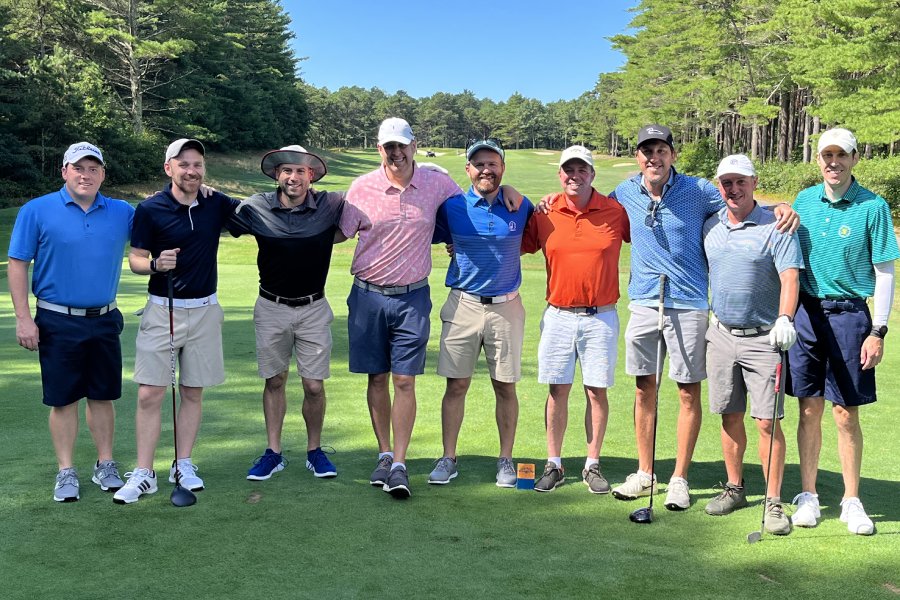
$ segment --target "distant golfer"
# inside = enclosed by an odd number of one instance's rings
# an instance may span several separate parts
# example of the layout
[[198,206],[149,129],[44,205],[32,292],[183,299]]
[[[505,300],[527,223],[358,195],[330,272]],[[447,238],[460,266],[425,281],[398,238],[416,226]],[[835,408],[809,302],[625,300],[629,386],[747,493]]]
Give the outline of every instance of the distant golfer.
[[[678,173],[673,166],[677,157],[671,132],[667,127],[655,124],[642,127],[638,134],[636,157],[641,173],[619,184],[612,195],[626,208],[630,222],[632,245],[629,291],[631,315],[625,333],[626,373],[635,376],[635,429],[639,469],[611,492],[616,498],[627,500],[649,495],[657,482],[650,477],[655,411],[658,308],[658,284],[661,273],[666,275],[664,298],[664,339],[669,361],[669,377],[676,381],[679,391],[679,409],[675,466],[664,504],[668,510],[686,510],[691,504],[687,475],[701,424],[701,381],[707,377],[705,362],[708,316],[708,274],[703,249],[703,229],[705,221],[725,207],[717,187],[707,180]],[[775,208],[778,231],[797,227],[797,219],[789,207],[780,205]]]
[[[378,149],[383,163],[378,169],[356,179],[348,191],[340,228],[343,238],[359,237],[351,267],[354,280],[348,299],[349,371],[368,374],[367,400],[379,451],[378,461],[369,481],[398,499],[411,496],[405,461],[416,414],[415,377],[424,372],[426,348],[429,336],[431,303],[427,277],[431,270],[431,246],[437,209],[448,198],[463,192],[449,176],[439,172],[418,168],[414,160],[416,141],[409,123],[399,118],[388,118],[381,123],[378,135]],[[393,379],[394,401],[392,407],[389,389],[389,376]],[[507,202],[516,201],[507,193]]]
[[521,357],[524,335],[525,312],[518,291],[522,278],[520,259],[520,248],[525,226],[533,212],[533,205],[526,198],[518,211],[509,211],[504,204],[501,184],[505,169],[505,153],[498,140],[480,139],[469,144],[466,153],[466,172],[472,183],[466,195],[453,196],[438,208],[434,242],[453,244],[453,253],[445,281],[451,292],[441,310],[442,328],[437,372],[447,378],[442,405],[443,456],[438,460],[427,481],[432,484],[445,484],[457,476],[457,444],[464,414],[465,401],[477,360],[483,348],[496,401],[496,417],[500,446],[495,484],[500,487],[515,487],[517,477],[512,458],[518,414],[516,384],[521,378]]
[[[824,182],[800,192],[793,205],[804,222],[798,234],[807,268],[800,276],[800,303],[795,320],[799,341],[789,352],[790,374],[787,392],[800,398],[798,438],[802,490],[793,501],[799,506],[793,516],[794,525],[813,528],[821,515],[816,485],[821,442],[821,422],[826,400],[830,401],[837,430],[838,446],[844,485],[841,518],[852,534],[869,535],[876,531],[858,496],[863,447],[863,436],[859,420],[859,407],[876,401],[875,367],[881,362],[894,290],[894,262],[900,255],[888,205],[883,198],[860,185],[851,172],[860,159],[854,134],[840,127],[822,133],[818,143],[817,160]],[[875,314],[871,314],[865,300],[872,296]]]
[[326,165],[321,158],[296,144],[266,153],[261,162],[262,172],[278,182],[275,190],[254,195],[240,204],[227,226],[232,235],[252,234],[258,243],[259,293],[254,309],[254,319],[259,376],[265,379],[263,401],[268,447],[248,472],[247,480],[266,480],[286,466],[287,462],[282,456],[281,435],[287,407],[286,386],[293,351],[304,394],[302,411],[307,431],[307,467],[317,477],[335,477],[338,471],[320,447],[326,404],[324,381],[329,377],[332,345],[331,325],[334,316],[324,292],[336,232],[344,206],[343,193],[316,191],[310,187],[327,173]]
[[549,385],[545,416],[548,458],[543,474],[535,483],[534,491],[549,492],[563,484],[562,446],[568,420],[568,400],[574,379],[576,362],[580,363],[586,400],[585,423],[587,454],[582,477],[590,492],[597,494],[609,493],[610,487],[600,469],[599,460],[609,414],[607,390],[614,382],[619,330],[616,303],[619,297],[618,264],[622,243],[630,241],[628,216],[620,204],[594,190],[592,184],[595,176],[593,156],[587,148],[578,145],[567,148],[561,155],[558,174],[563,191],[550,199],[548,214],[536,213],[526,230],[521,251],[531,253],[543,249],[547,272],[547,307],[543,314],[538,352],[538,381]]
[[[759,432],[759,457],[764,468],[771,464],[769,472],[764,474],[768,483],[765,528],[770,533],[784,535],[791,533],[791,521],[785,514],[780,498],[785,456],[785,438],[777,420],[771,419],[776,410],[775,382],[781,354],[796,342],[793,318],[797,305],[800,270],[804,264],[796,234],[778,233],[774,215],[757,204],[753,195],[758,181],[753,163],[745,155],[733,155],[721,160],[716,173],[718,188],[727,207],[708,219],[704,227],[704,246],[709,266],[712,311],[707,338],[706,364],[709,375],[709,399],[711,412],[722,417],[721,440],[727,476],[722,492],[706,505],[706,513],[713,515],[725,515],[748,505],[743,482],[743,459],[747,444],[744,420],[749,393],[752,416]],[[779,419],[783,418],[783,407],[777,407]],[[770,446],[774,449],[771,461],[769,455]]]
[[[44,404],[50,407],[49,426],[59,468],[52,498],[60,503],[79,500],[80,485],[73,457],[79,422],[79,400],[87,397],[86,418],[98,453],[91,480],[105,491],[117,491],[123,484],[113,457],[115,410],[112,401],[121,397],[122,361],[120,338],[124,320],[115,302],[125,246],[131,231],[134,209],[126,202],[105,197],[98,191],[105,178],[105,164],[100,149],[86,142],[73,143],[64,154],[61,175],[65,183],[59,191],[28,201],[18,213],[9,245],[8,283],[16,318],[16,335],[19,345],[31,351],[39,350]],[[37,303],[33,319],[28,300],[28,268],[33,259],[34,265],[31,289]]]
[[[124,486],[113,496],[116,503],[134,503],[143,495],[157,492],[157,478],[154,469],[154,456],[160,433],[161,405],[171,378],[167,273],[174,271],[174,334],[179,366],[180,403],[177,418],[180,484],[191,491],[202,490],[204,486],[190,457],[201,422],[203,388],[220,384],[225,378],[221,334],[223,312],[217,301],[217,252],[221,232],[239,203],[218,191],[204,198],[198,193],[205,174],[205,149],[198,140],[180,139],[170,143],[165,153],[164,170],[171,180],[163,190],[140,203],[135,214],[129,259],[131,270],[138,274],[149,274],[148,297],[137,336],[134,380],[139,384],[136,418],[137,465]],[[169,482],[175,483],[174,461],[169,473]]]

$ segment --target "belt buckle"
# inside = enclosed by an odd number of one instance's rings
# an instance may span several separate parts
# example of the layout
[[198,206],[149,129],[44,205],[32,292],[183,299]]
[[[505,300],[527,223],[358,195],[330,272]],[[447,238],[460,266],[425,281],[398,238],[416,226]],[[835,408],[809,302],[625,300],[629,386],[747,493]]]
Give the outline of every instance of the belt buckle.
[[484,305],[493,304],[494,302],[494,297],[478,296],[480,303]]
[[585,314],[591,316],[596,315],[597,313],[597,308],[596,306],[592,306],[590,307],[586,307]]
[[96,317],[102,315],[101,311],[106,307],[93,307],[85,309],[85,317]]

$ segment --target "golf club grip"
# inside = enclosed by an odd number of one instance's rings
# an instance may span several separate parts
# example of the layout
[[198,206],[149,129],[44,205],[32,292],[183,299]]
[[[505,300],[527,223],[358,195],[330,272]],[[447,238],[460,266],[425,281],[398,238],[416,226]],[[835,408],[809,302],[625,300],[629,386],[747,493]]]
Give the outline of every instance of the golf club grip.
[[778,364],[776,368],[776,372],[775,393],[777,394],[781,391],[782,381],[783,359]]
[[172,269],[167,272],[167,293],[168,307],[171,312],[174,307],[174,285]]
[[662,332],[664,325],[664,293],[666,278],[666,274],[661,274],[659,280],[659,287],[658,320],[658,331]]

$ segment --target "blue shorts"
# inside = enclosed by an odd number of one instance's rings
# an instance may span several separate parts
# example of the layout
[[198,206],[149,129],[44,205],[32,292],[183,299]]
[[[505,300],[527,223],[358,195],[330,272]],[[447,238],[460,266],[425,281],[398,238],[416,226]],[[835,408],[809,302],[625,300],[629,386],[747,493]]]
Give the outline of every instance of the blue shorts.
[[854,299],[837,301],[818,299],[802,294],[794,321],[798,336],[797,343],[788,350],[789,369],[786,388],[788,394],[798,397],[823,397],[832,403],[847,407],[852,407],[876,402],[875,369],[862,370],[860,360],[862,344],[868,336],[872,326],[869,310],[864,299]]
[[348,298],[349,370],[355,373],[376,374],[390,372],[400,375],[418,375],[424,373],[426,352],[430,331],[430,312],[432,307],[429,285],[397,296],[387,296],[371,290],[365,290],[353,285]]
[[37,308],[35,320],[39,330],[39,356],[41,368],[43,391],[43,404],[60,408],[84,398],[95,400],[114,400],[121,397],[122,381],[122,359],[120,337],[124,324],[122,313],[117,309],[97,317],[72,316]]

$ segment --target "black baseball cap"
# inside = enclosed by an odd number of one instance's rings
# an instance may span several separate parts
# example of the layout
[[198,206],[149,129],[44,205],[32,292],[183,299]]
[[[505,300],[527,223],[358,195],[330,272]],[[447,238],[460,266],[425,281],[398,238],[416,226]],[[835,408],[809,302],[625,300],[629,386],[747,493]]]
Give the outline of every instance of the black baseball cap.
[[668,145],[674,149],[673,137],[670,128],[656,124],[650,124],[640,129],[638,136],[637,146],[639,147],[647,141],[658,140],[666,142]]

